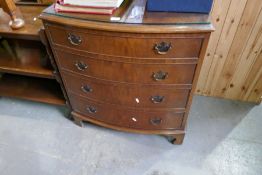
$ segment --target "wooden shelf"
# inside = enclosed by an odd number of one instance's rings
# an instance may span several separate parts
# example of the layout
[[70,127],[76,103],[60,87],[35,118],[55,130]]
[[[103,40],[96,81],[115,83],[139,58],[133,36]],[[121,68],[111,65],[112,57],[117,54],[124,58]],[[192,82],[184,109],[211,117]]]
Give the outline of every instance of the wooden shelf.
[[[18,98],[52,104],[65,105],[65,100],[59,83],[57,83],[53,74],[53,70],[46,59],[46,49],[40,41],[39,30],[43,27],[42,22],[38,17],[46,6],[18,5],[17,8],[17,16],[23,18],[25,22],[25,26],[23,28],[16,30],[12,30],[8,24],[10,20],[10,16],[3,12],[3,11],[0,7],[0,40],[1,44],[0,51],[0,96]],[[49,0],[26,0],[24,1],[18,0],[16,1],[29,3],[36,2],[46,2]],[[5,42],[3,45],[3,40],[7,40]]]
[[39,34],[38,33],[39,31],[43,26],[42,22],[38,17],[41,13],[46,7],[47,6],[36,6],[24,5],[20,5],[18,6],[17,7],[17,16],[23,18],[25,22],[25,26],[23,28],[16,30],[12,30],[9,26],[10,16],[3,12],[3,11],[0,7],[0,35],[3,36],[12,38],[16,38],[32,40],[40,40]]
[[50,5],[56,1],[54,0],[15,0],[15,3],[18,5],[35,5],[33,6],[40,5]]
[[52,72],[52,68],[41,66],[41,59],[43,60],[46,54],[45,49],[41,43],[36,41],[18,40],[9,40],[11,39],[7,40],[10,44],[10,48],[14,49],[13,50],[11,54],[6,51],[4,51],[0,52],[0,72],[3,72],[16,74],[25,75],[44,78],[54,79],[54,76]]
[[65,105],[65,100],[63,96],[62,92],[58,83],[54,80],[38,78],[34,78],[25,76],[21,76],[8,74],[3,74],[1,79],[0,77],[0,96],[11,97],[20,98],[24,99],[29,100],[46,103],[60,105]]

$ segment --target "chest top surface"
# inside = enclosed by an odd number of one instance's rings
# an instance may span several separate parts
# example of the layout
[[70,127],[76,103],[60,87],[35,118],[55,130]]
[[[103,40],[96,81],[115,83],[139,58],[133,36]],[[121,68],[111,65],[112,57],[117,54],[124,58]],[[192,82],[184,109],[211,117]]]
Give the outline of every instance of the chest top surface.
[[214,29],[210,21],[210,18],[208,14],[187,13],[178,13],[156,12],[148,12],[145,10],[146,4],[146,0],[126,0],[121,6],[120,8],[115,11],[113,15],[99,15],[85,14],[59,13],[54,10],[54,6],[51,6],[43,11],[43,12],[39,17],[45,21],[46,21],[68,25],[78,27],[84,28],[106,30],[111,31],[128,32],[151,33],[193,33],[210,32],[214,30]]

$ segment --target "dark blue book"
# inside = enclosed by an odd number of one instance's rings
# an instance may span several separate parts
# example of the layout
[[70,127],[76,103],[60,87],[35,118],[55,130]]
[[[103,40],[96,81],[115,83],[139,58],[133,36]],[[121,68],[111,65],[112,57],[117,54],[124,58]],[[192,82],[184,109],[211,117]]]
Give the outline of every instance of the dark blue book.
[[148,0],[147,3],[147,11],[169,12],[174,12],[193,13],[209,13],[212,7],[213,0]]

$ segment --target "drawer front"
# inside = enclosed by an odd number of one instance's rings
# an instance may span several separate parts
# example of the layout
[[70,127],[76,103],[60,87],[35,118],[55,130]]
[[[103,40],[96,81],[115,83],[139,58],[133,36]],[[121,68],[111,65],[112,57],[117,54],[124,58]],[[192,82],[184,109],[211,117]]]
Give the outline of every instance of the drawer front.
[[113,36],[111,32],[104,32],[84,30],[81,32],[63,28],[48,25],[47,27],[52,39],[53,44],[60,45],[92,53],[107,55],[128,57],[147,58],[180,58],[199,57],[200,50],[202,45],[203,37],[193,37],[190,34],[186,35],[163,35],[155,37],[157,35],[149,35],[115,34],[117,36]]
[[60,68],[87,76],[101,79],[121,82],[138,83],[164,84],[192,84],[193,79],[196,66],[196,63],[188,64],[190,63],[184,64],[145,64],[133,63],[117,62],[105,60],[90,58],[72,54],[56,50],[56,57]]
[[95,99],[96,101],[105,102],[111,104],[124,105],[133,107],[148,108],[185,108],[190,91],[190,89],[180,89],[176,86],[172,86],[144,85],[140,85],[121,83],[114,83],[107,81],[103,81],[92,78],[83,78],[83,76],[76,75],[66,72],[62,72],[62,76],[65,82],[66,87],[69,92],[80,95],[89,99]]
[[156,111],[152,110],[133,110],[130,108],[125,108],[121,106],[117,106],[104,103],[98,103],[87,100],[78,96],[73,95],[69,93],[70,100],[74,111],[91,118],[110,124],[118,126],[131,128],[138,129],[144,129],[153,130],[160,129],[158,130],[173,129],[180,129],[183,119],[184,113],[179,113],[173,110],[165,111],[167,110],[160,110]]

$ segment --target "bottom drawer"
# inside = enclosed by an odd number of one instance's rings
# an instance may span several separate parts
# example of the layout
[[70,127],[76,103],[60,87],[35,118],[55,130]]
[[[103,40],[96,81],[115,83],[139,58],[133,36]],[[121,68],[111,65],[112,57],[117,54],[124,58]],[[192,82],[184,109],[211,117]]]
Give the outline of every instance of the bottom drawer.
[[184,112],[179,112],[171,109],[169,110],[164,110],[142,109],[128,108],[121,106],[113,105],[105,103],[100,103],[88,100],[82,97],[73,94],[69,94],[70,101],[72,105],[74,111],[91,118],[113,125],[137,129],[159,130],[172,129],[180,129],[183,120]]

